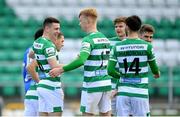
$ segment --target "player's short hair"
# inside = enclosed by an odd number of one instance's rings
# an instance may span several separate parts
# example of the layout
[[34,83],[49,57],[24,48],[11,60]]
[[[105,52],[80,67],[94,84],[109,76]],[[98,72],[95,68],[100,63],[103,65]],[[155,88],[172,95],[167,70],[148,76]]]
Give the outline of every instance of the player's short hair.
[[81,15],[89,16],[95,19],[97,19],[98,16],[97,11],[95,8],[84,8],[86,9],[82,9],[79,14],[79,18]]
[[37,30],[34,35],[34,40],[38,39],[40,37],[43,35],[43,28],[41,28]]
[[63,36],[64,36],[62,32],[60,32],[59,34],[58,32],[57,39],[59,39]]
[[60,23],[59,20],[53,17],[48,17],[44,20],[43,24],[43,28],[45,28],[45,26],[48,26],[53,23]]
[[131,31],[138,31],[140,28],[142,23],[140,18],[136,15],[131,15],[133,16],[127,17],[127,19],[125,21],[126,25],[128,26]]
[[139,32],[141,34],[145,33],[146,32],[155,33],[155,30],[153,26],[149,24],[143,24],[140,29]]
[[115,18],[113,22],[115,26],[117,23],[124,22],[124,24],[127,17],[120,16],[120,17]]

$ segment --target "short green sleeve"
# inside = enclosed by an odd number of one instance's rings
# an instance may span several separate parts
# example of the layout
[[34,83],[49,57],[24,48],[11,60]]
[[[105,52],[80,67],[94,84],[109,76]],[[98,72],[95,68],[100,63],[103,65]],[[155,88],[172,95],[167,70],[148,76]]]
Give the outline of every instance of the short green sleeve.
[[148,57],[148,61],[153,61],[155,58],[154,50],[151,44],[148,44],[148,48],[147,53]]
[[83,39],[80,52],[85,52],[89,54],[90,54],[90,53],[92,49],[92,41],[91,43],[90,39],[86,38],[83,38]]
[[51,44],[47,44],[44,48],[44,54],[46,58],[50,58],[56,56],[56,50],[55,46],[54,46]]
[[110,52],[110,56],[109,60],[112,61],[113,61],[117,62],[116,51],[115,53],[116,49],[116,45],[115,47],[114,45]]

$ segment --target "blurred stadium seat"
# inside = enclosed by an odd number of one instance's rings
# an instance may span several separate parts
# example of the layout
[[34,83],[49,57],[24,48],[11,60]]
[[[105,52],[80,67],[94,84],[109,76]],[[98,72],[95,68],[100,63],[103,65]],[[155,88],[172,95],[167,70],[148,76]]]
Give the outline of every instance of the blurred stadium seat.
[[180,1],[178,0],[166,0],[168,8],[169,7],[173,7],[171,6],[175,7],[179,7],[180,3]]
[[158,40],[154,40],[152,43],[152,44],[154,48],[155,53],[156,52],[160,51],[164,51],[166,46],[165,45],[165,41],[164,40],[156,39]]
[[165,7],[166,5],[166,0],[151,0],[152,2],[152,6],[155,7]]
[[172,39],[168,39],[167,41],[166,39],[166,43],[165,46],[168,51],[172,51],[178,53],[178,52],[180,48],[180,44],[178,40]]

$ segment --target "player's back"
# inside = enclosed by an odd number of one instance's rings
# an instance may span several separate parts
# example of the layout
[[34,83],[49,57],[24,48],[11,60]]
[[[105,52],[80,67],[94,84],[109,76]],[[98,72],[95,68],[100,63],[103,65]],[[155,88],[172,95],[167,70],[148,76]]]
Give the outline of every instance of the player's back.
[[[91,45],[91,49],[90,54],[86,62],[85,61],[85,70],[89,70],[86,66],[90,66],[91,67],[91,71],[103,70],[106,69],[107,65],[107,63],[109,56],[108,58],[110,51],[110,43],[108,39],[101,33],[100,32],[96,32],[91,34],[84,38],[86,39],[84,40],[88,40]],[[95,62],[96,60],[96,64]]]
[[118,61],[119,67],[120,65],[119,70],[121,74],[120,84],[120,88],[117,89],[119,90],[118,93],[120,90],[121,95],[124,95],[129,96],[129,95],[137,97],[135,96],[139,95],[141,97],[148,97],[148,61],[154,59],[154,56],[152,50],[152,46],[151,44],[144,41],[145,40],[140,39],[136,38],[138,39],[126,39],[116,44],[115,48],[116,50],[116,54]]
[[136,77],[141,77],[145,75],[147,75],[148,71],[148,60],[150,57],[150,55],[152,47],[150,44],[141,39],[126,39],[122,41],[121,42],[116,44],[116,48],[118,60],[118,62],[120,66],[120,71],[122,72],[122,76],[125,77],[129,78]]
[[84,81],[87,83],[91,82],[91,86],[90,83],[88,87],[94,87],[87,90],[90,92],[106,91],[111,89],[111,83],[110,78],[107,73],[107,65],[109,57],[110,49],[110,43],[108,39],[100,32],[96,32],[90,34],[83,39],[83,43],[86,44],[91,44],[88,46],[91,46],[91,50],[89,50],[89,54],[90,54],[84,65]]

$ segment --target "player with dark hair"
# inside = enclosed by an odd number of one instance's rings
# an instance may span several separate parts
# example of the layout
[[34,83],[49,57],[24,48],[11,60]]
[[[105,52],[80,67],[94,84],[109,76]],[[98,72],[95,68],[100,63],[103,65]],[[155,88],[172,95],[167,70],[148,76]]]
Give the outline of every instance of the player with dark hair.
[[[117,116],[130,116],[128,115],[137,116],[148,116],[150,113],[149,105],[148,84],[148,63],[150,66],[151,70],[154,75],[154,78],[158,78],[160,77],[160,73],[158,68],[154,54],[152,45],[149,43],[139,38],[138,33],[139,30],[141,26],[141,21],[139,17],[134,15],[127,18],[125,22],[126,22],[126,25],[128,33],[128,37],[115,45],[112,50],[110,56],[110,58],[108,64],[108,74],[114,77],[119,79],[118,89],[117,100]],[[119,64],[119,71],[114,70],[117,63]]]
[[45,77],[39,81],[37,88],[39,105],[39,115],[42,116],[61,116],[62,114],[63,108],[63,104],[64,96],[61,85],[60,76],[56,76],[55,78],[52,78],[48,73],[50,70],[56,67],[60,67],[61,65],[59,64],[57,50],[54,42],[57,38],[60,32],[60,23],[57,19],[52,17],[49,17],[45,19],[43,23],[43,33],[42,37],[38,38],[33,44],[33,49],[36,61],[41,72]]

